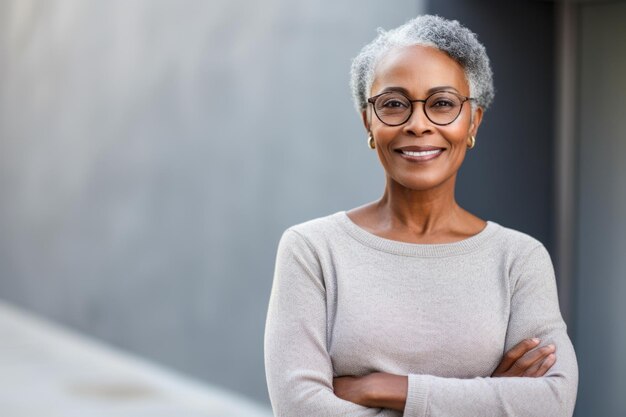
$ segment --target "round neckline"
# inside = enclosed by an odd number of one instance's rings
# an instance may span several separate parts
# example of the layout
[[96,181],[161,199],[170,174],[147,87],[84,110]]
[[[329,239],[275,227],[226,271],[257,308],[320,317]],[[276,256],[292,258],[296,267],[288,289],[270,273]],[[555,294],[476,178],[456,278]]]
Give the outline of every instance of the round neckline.
[[474,235],[457,242],[431,244],[413,243],[387,239],[374,234],[360,227],[349,218],[346,211],[339,211],[335,215],[339,223],[349,235],[361,243],[371,248],[398,255],[408,256],[429,257],[433,257],[452,256],[471,252],[477,249],[486,241],[493,236],[499,227],[498,223],[488,220],[486,221],[486,225],[481,231]]

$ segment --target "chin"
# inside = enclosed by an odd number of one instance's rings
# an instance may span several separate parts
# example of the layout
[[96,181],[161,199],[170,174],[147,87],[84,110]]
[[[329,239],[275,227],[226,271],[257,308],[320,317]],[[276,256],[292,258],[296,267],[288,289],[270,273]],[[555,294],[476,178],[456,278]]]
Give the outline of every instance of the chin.
[[415,191],[426,191],[444,186],[450,183],[454,188],[457,170],[451,171],[446,166],[443,170],[442,167],[431,167],[431,169],[420,170],[402,169],[385,169],[386,173],[387,183],[389,184],[393,183],[397,186]]
[[425,180],[420,180],[412,179],[410,180],[398,182],[398,184],[408,189],[415,191],[426,191],[437,187],[441,185],[443,181]]

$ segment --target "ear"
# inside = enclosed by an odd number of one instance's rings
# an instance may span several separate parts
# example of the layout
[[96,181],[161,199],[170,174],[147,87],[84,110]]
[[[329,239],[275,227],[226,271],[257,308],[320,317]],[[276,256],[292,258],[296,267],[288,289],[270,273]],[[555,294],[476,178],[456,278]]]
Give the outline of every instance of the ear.
[[477,107],[473,114],[472,119],[469,130],[469,135],[474,136],[478,135],[477,134],[477,130],[481,123],[483,115],[483,111],[482,107]]
[[370,118],[367,109],[361,112],[362,120],[365,128],[367,132],[370,132]]

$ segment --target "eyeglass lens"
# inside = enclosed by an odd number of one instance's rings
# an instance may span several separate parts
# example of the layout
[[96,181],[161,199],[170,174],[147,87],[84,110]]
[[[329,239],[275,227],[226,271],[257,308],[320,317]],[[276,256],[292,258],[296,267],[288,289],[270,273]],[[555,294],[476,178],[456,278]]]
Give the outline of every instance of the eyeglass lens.
[[[400,93],[394,92],[389,92],[381,95],[375,100],[374,105],[375,112],[382,122],[389,125],[399,125],[405,123],[411,116],[413,109],[412,103],[407,97]],[[454,121],[460,113],[463,102],[463,100],[456,95],[448,92],[440,92],[430,95],[424,104],[424,110],[429,120],[436,124],[445,125]]]

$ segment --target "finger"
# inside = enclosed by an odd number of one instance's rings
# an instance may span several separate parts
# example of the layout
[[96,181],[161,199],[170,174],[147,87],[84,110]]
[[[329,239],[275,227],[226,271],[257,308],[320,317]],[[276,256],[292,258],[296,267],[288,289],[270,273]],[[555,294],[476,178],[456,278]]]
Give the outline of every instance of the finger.
[[550,353],[546,353],[545,355],[541,356],[535,356],[537,359],[524,370],[523,370],[522,366],[518,367],[518,376],[530,377],[534,377],[535,375]]
[[545,375],[549,369],[553,366],[556,361],[556,353],[551,353],[542,361],[538,361],[537,364],[539,366],[533,365],[534,370],[529,369],[524,376],[535,377],[541,377]]
[[520,342],[504,354],[502,360],[494,372],[495,373],[503,373],[509,370],[515,362],[523,356],[527,352],[534,348],[539,344],[540,340],[535,338],[531,339],[525,339]]
[[532,339],[525,339],[520,342],[508,351],[504,355],[500,363],[494,372],[495,373],[501,373],[505,372],[510,369],[513,364],[527,352],[537,346],[539,342],[539,339],[534,338]]
[[517,375],[524,375],[533,365],[537,364],[537,368],[541,363],[549,354],[553,353],[555,349],[554,345],[551,344],[534,350],[526,354],[512,365],[510,370],[514,372]]

